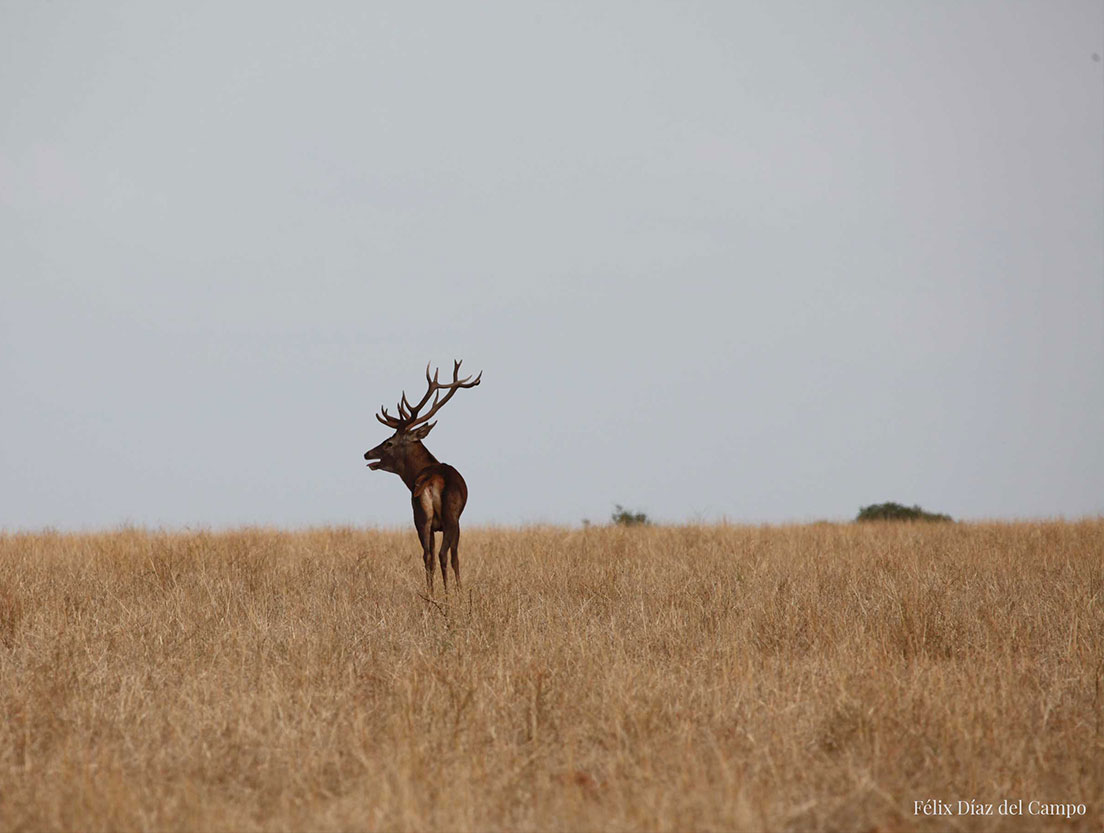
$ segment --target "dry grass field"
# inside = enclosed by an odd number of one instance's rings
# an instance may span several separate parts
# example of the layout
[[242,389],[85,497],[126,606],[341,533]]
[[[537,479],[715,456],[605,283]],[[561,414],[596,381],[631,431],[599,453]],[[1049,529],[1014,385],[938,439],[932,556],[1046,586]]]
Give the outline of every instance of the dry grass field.
[[[1104,520],[1071,523],[734,526],[561,529],[464,529],[464,591],[428,603],[415,533],[333,529],[300,532],[14,534],[0,535],[0,819],[2,830],[1102,830],[1104,814]],[[916,816],[916,802],[927,800],[992,804],[993,815]],[[1074,818],[1027,814],[1031,802],[1084,804]],[[1024,816],[996,815],[1004,799],[1022,802]]]

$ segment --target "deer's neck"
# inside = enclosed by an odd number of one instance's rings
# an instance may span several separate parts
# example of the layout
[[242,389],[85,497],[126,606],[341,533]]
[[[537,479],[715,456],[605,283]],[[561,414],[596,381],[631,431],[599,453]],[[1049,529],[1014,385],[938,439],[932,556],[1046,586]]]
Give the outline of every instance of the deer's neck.
[[400,476],[409,489],[413,492],[418,475],[427,467],[438,464],[438,460],[418,441],[409,446],[407,453],[399,460],[396,473]]

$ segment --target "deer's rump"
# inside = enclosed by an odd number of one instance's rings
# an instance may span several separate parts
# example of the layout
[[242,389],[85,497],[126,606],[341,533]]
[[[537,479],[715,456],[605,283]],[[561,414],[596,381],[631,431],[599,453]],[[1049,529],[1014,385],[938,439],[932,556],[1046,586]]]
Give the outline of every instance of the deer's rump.
[[448,464],[436,463],[419,472],[412,491],[412,503],[417,511],[419,508],[432,517],[432,530],[437,531],[443,530],[446,519],[454,523],[459,519],[467,500],[467,489],[465,481],[458,471]]

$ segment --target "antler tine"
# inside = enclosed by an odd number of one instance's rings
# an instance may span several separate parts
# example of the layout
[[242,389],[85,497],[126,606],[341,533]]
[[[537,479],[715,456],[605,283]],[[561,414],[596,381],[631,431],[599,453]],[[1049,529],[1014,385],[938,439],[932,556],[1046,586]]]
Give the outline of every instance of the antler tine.
[[471,379],[470,375],[461,380],[459,377],[459,371],[462,364],[462,360],[454,360],[453,380],[449,383],[441,384],[437,381],[437,374],[435,373],[434,382],[436,386],[444,388],[451,388],[459,386],[466,386]]
[[405,397],[405,391],[403,394],[403,401],[406,406],[406,420],[413,420],[417,418],[419,412],[429,399],[430,395],[436,391],[437,387],[437,372],[435,371],[434,376],[430,379],[429,372],[429,364],[427,364],[426,376],[427,380],[427,392],[417,405],[411,406],[409,402]]
[[399,410],[400,414],[404,419],[408,419],[412,416],[416,414],[416,409],[412,409],[407,399],[404,391],[403,390],[401,400],[399,403]]
[[381,406],[381,413],[376,415],[377,420],[389,428],[396,429],[401,425],[401,420],[389,415],[386,408]]
[[482,374],[482,370],[473,382],[470,380],[472,379],[471,374],[462,380],[458,379],[458,375],[462,360],[455,361],[454,372],[454,378],[451,384],[454,386],[470,387],[478,384]]

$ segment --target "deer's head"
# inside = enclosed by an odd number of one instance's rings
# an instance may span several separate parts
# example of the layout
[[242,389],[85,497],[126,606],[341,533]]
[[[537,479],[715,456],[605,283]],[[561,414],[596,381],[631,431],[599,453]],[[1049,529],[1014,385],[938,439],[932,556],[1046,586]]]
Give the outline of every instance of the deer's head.
[[368,467],[372,470],[382,470],[394,473],[399,473],[400,461],[408,457],[411,451],[411,447],[426,437],[433,425],[424,425],[409,432],[397,431],[390,437],[364,454],[364,458],[368,461]]
[[[427,392],[417,404],[410,405],[404,391],[397,407],[398,416],[390,416],[384,407],[375,418],[388,427],[394,429],[393,435],[363,455],[370,469],[402,474],[406,466],[406,462],[417,449],[425,450],[421,443],[437,423],[429,421],[448,401],[458,389],[475,387],[480,383],[481,373],[475,377],[458,378],[461,361],[454,361],[454,380],[449,383],[440,383],[438,379],[439,371],[435,370],[431,378],[428,363],[426,370]],[[433,402],[426,414],[420,414],[421,410],[433,396]],[[441,391],[448,391],[442,398]]]

